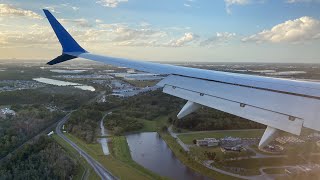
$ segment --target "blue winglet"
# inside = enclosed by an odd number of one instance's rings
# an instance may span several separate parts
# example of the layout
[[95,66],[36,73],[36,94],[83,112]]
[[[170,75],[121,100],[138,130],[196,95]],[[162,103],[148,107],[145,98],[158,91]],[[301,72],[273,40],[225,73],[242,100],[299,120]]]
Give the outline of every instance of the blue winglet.
[[63,51],[63,53],[68,52],[72,52],[87,53],[87,51],[82,48],[73,38],[65,29],[50,12],[50,11],[45,9],[43,10],[49,22],[61,44]]

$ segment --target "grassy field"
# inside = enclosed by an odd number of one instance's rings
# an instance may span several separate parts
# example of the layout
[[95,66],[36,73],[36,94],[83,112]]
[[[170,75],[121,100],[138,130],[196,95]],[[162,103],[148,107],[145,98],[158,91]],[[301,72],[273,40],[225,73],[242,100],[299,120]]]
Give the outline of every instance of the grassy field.
[[56,142],[62,146],[73,159],[77,161],[80,165],[79,169],[77,169],[74,179],[79,180],[83,179],[82,178],[91,180],[95,180],[100,178],[95,172],[91,166],[87,163],[85,159],[80,157],[78,152],[71,146],[61,138],[57,135],[55,133],[52,137],[54,138]]
[[176,140],[167,133],[160,133],[160,134],[162,138],[167,144],[173,152],[178,159],[184,164],[195,171],[205,176],[215,179],[233,180],[238,179],[227,175],[225,175],[209,169],[205,167],[204,166],[193,159],[186,153],[176,141]]
[[262,170],[267,174],[284,174],[285,172],[285,168],[269,168]]
[[182,134],[177,136],[182,140],[180,141],[182,141],[187,144],[193,144],[193,140],[195,139],[212,138],[222,138],[228,136],[244,138],[254,138],[258,137],[260,138],[263,134],[264,130],[236,130],[232,131],[221,131],[203,132],[187,134]]
[[212,152],[216,154],[216,158],[221,160],[224,159],[236,158],[241,157],[245,157],[254,156],[255,154],[254,152],[250,151],[235,152],[231,152],[223,153],[220,148],[221,147],[203,147],[193,146],[195,147],[191,147],[190,150],[191,155],[200,159],[201,160],[208,160],[208,158],[205,154],[205,152]]
[[153,120],[142,120],[143,124],[144,124],[143,128],[138,131],[140,132],[155,132],[159,130],[160,130],[160,128],[164,125],[166,125],[168,117],[169,116],[160,116],[158,117]]
[[214,165],[220,168],[223,167],[235,167],[244,169],[247,170],[238,174],[245,175],[260,175],[259,168],[263,167],[282,166],[287,166],[300,164],[304,164],[307,162],[301,158],[296,156],[295,158],[286,158],[282,157],[276,158],[269,158],[251,159],[247,159],[231,161],[223,161],[218,164],[216,162]]
[[[143,171],[140,169],[134,167],[127,163],[121,161],[114,156],[108,155],[110,156],[105,156],[102,151],[101,145],[99,144],[86,144],[85,142],[70,134],[65,134],[66,136],[84,150],[91,156],[109,170],[110,170],[112,174],[120,179],[135,180],[156,179],[163,179],[156,175],[151,172],[148,173],[144,172],[148,170]],[[120,156],[122,156],[125,152],[127,150],[121,150],[121,154],[120,152],[116,153]],[[124,158],[123,156],[122,159],[128,159],[129,157],[127,154]],[[122,145],[117,149],[123,148],[123,143]]]

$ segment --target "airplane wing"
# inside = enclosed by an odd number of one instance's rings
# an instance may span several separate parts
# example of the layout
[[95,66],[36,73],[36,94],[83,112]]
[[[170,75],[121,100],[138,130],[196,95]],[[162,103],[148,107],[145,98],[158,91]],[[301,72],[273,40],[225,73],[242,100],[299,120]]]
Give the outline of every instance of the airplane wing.
[[177,116],[180,119],[204,106],[212,108],[242,117],[268,126],[259,144],[259,148],[267,145],[276,135],[280,130],[288,132],[293,134],[300,135],[302,127],[304,127],[320,131],[320,122],[318,118],[320,117],[320,83],[291,80],[258,76],[222,72],[155,63],[98,55],[90,53],[82,48],[48,10],[43,10],[60,42],[63,50],[62,55],[47,63],[52,65],[76,58],[82,58],[101,62],[115,66],[122,66],[142,71],[168,75],[168,76],[157,84],[163,88],[163,92],[180,98],[189,100]]

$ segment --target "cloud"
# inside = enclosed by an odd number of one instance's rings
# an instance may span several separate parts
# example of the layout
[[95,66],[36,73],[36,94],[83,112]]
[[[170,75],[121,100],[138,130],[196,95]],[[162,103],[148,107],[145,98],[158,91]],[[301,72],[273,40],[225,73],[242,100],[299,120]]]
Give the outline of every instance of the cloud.
[[139,40],[144,40],[156,39],[167,36],[166,35],[166,33],[162,31],[150,29],[135,29],[127,27],[117,27],[117,28],[113,30],[114,35],[116,35],[116,38],[113,39],[113,42],[136,41]]
[[200,41],[200,46],[210,46],[216,44],[222,43],[226,43],[230,40],[236,36],[236,34],[235,33],[223,32],[217,32],[215,36],[209,38],[201,42]]
[[103,22],[103,20],[99,19],[97,19],[94,21],[98,24],[104,23]]
[[47,6],[42,9],[46,9],[52,12],[53,13],[62,13],[58,11],[57,12],[56,7],[52,6]]
[[283,23],[277,25],[273,27],[269,30],[265,30],[256,34],[243,38],[242,41],[247,42],[253,41],[258,43],[263,42],[270,42],[275,43],[286,42],[299,43],[310,40],[320,39],[320,21],[311,17],[309,17],[305,16],[298,19],[293,20],[289,20]]
[[320,0],[287,0],[286,3],[314,3],[312,2],[316,3],[320,3]]
[[81,8],[74,6],[73,6],[69,3],[60,4],[62,5],[60,6],[65,7],[70,8],[75,11],[77,11]]
[[75,26],[84,27],[92,27],[92,26],[89,22],[88,20],[81,18],[83,19],[59,19],[60,22],[67,23],[71,23],[77,25]]
[[73,6],[71,8],[75,11],[77,11],[81,8]]
[[4,43],[5,47],[25,46],[30,46],[41,45],[51,43],[56,43],[57,41],[49,27],[42,26],[35,24],[37,25],[32,25],[28,27],[24,27],[24,31],[12,30],[3,30],[0,34],[1,44],[3,45]]
[[4,4],[0,4],[0,18],[1,16],[6,17],[27,17],[35,19],[42,19],[43,17],[36,13],[32,11],[28,10],[26,10],[12,6],[13,5]]
[[[18,29],[16,30],[9,29],[0,31],[0,48],[33,47],[46,47],[50,48],[54,46],[57,47],[59,44],[57,39],[52,30],[51,26],[45,26],[36,24],[28,26],[20,27],[15,27]],[[105,37],[109,33],[104,30],[89,29],[83,30],[75,29],[71,29],[67,31],[69,31],[72,35],[80,44],[89,43],[101,42],[105,43],[109,40]]]
[[231,14],[232,13],[231,8],[231,6],[236,5],[245,5],[250,3],[250,0],[224,0],[226,5],[226,10],[228,14]]
[[128,2],[128,0],[100,0],[95,3],[97,3],[102,5],[103,6],[113,8],[118,7],[119,4],[124,2]]
[[179,38],[180,39],[172,40],[169,44],[169,46],[176,47],[180,47],[185,45],[191,42],[199,39],[199,36],[193,33],[189,32],[187,33],[185,33],[183,37]]

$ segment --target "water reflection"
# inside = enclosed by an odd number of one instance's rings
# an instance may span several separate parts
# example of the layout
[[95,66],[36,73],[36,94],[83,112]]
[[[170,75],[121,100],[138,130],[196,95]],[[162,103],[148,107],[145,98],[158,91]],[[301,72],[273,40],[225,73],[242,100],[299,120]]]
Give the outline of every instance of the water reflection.
[[153,132],[149,133],[142,133],[127,135],[127,141],[130,148],[132,158],[138,163],[143,166],[162,176],[165,176],[173,179],[182,180],[205,180],[209,179],[193,171],[184,165],[177,159],[173,153],[166,144],[157,133]]
[[91,86],[88,86],[77,83],[70,82],[57,80],[53,79],[45,78],[33,78],[33,80],[43,83],[52,85],[61,86],[72,86],[76,88],[83,89],[81,90],[95,91],[95,88]]

